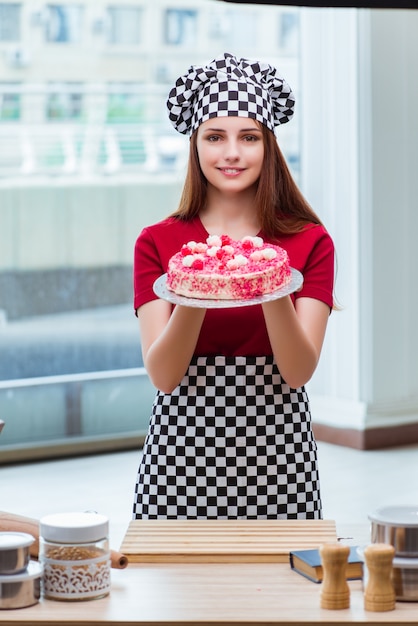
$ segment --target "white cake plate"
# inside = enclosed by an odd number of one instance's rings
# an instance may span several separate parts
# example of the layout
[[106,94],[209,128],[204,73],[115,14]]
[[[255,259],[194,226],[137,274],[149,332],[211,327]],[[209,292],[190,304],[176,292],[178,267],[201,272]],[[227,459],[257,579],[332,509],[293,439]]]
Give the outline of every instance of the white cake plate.
[[291,267],[291,281],[284,287],[271,293],[249,299],[232,300],[218,299],[204,299],[192,298],[178,295],[167,288],[167,274],[163,275],[154,282],[153,289],[156,295],[162,299],[174,304],[197,308],[206,308],[210,309],[231,308],[249,306],[263,303],[275,300],[291,294],[298,290],[303,285],[303,275],[297,270]]

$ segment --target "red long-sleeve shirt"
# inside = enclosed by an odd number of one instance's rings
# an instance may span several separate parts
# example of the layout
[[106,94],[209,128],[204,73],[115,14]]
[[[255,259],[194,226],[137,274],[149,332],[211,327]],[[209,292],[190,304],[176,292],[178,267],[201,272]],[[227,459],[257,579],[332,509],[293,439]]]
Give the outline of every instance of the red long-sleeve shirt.
[[[190,221],[181,221],[175,218],[168,218],[156,224],[144,228],[136,241],[134,260],[134,306],[135,310],[145,303],[157,298],[153,290],[153,284],[162,274],[166,273],[169,259],[188,241],[205,241],[209,235],[198,217]],[[260,304],[246,307],[207,310],[195,351],[195,355],[202,356],[216,355],[231,356],[246,356],[271,355],[272,352]],[[324,301],[331,309],[333,302],[334,267],[334,247],[331,237],[322,225],[310,225],[301,232],[281,237],[277,243],[288,251],[291,266],[302,273],[304,280],[302,290],[292,295],[293,300],[299,297],[308,297]],[[264,237],[265,241],[269,242],[268,238]]]

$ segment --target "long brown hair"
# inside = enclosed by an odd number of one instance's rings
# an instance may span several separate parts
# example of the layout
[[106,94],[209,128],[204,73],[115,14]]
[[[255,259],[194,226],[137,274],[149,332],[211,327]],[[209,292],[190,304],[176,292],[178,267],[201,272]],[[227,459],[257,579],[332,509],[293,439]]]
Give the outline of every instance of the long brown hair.
[[[255,209],[258,215],[261,230],[265,236],[277,238],[281,235],[296,233],[303,229],[309,223],[318,224],[322,223],[302,194],[295,182],[273,132],[257,121],[262,131],[264,147],[264,160],[257,188],[255,200]],[[197,129],[190,138],[188,169],[178,208],[172,215],[186,221],[194,218],[205,206],[206,198],[207,182],[200,167],[197,148]]]

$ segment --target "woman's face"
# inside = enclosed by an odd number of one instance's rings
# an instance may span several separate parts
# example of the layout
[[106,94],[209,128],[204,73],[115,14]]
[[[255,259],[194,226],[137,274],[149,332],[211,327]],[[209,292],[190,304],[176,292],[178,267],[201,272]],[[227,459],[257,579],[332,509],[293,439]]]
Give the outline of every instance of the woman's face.
[[264,156],[264,145],[262,131],[258,122],[251,118],[239,117],[218,117],[203,122],[197,130],[197,150],[201,169],[209,184],[221,191],[236,193],[246,190],[256,185],[262,169]]

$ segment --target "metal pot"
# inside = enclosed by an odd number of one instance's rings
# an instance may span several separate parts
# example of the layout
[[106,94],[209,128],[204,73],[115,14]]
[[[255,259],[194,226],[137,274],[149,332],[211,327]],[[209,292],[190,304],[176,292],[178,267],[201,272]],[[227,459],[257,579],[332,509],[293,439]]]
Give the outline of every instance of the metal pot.
[[0,609],[15,609],[27,607],[37,603],[39,600],[41,593],[42,566],[36,561],[30,561],[25,571],[11,575],[0,575]]
[[368,515],[371,522],[371,539],[372,543],[384,543],[394,545],[396,556],[413,558],[418,556],[418,506],[387,506],[379,509]]
[[418,559],[395,557],[393,561],[393,583],[397,600],[404,601],[418,601]]
[[30,547],[35,541],[34,537],[26,533],[16,532],[0,532],[0,576],[5,575],[13,575],[24,571],[27,567],[30,560]]
[[[397,601],[418,601],[418,559],[408,558],[394,557],[393,562],[392,581]],[[358,546],[357,553],[363,562],[363,589],[367,588],[369,574],[367,564],[364,557],[364,547]]]

